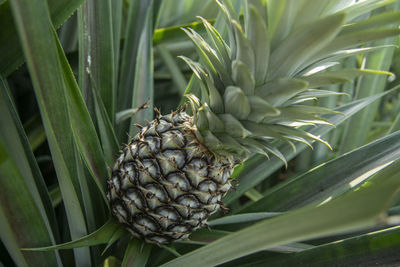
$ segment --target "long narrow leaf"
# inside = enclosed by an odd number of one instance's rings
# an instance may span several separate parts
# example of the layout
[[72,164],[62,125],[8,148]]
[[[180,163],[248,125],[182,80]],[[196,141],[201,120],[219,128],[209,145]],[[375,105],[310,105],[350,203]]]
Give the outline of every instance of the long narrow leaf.
[[141,106],[149,100],[148,109],[142,111],[132,117],[130,122],[129,135],[134,136],[137,130],[134,123],[143,124],[147,121],[145,120],[151,121],[153,118],[153,105],[152,103],[154,91],[153,78],[153,60],[152,53],[153,49],[152,45],[153,27],[153,15],[154,5],[153,1],[150,1],[150,5],[147,10],[144,25],[139,40],[139,44],[138,48],[140,52],[137,56],[136,62],[134,87],[132,100],[130,108],[136,108]]
[[[119,82],[117,92],[117,111],[125,110],[133,107],[132,106],[133,88],[136,81],[135,76],[136,70],[139,45],[145,22],[148,21],[146,17],[149,11],[151,1],[143,0],[130,2],[126,27],[125,34],[126,37],[124,43],[121,56],[121,65],[119,77]],[[127,137],[126,134],[129,129],[129,121],[122,124],[118,127],[117,135],[121,143],[126,141]]]
[[222,238],[210,244],[171,261],[161,266],[213,266],[259,251],[275,246],[303,240],[361,229],[375,225],[379,222],[385,222],[384,214],[400,189],[400,160],[386,168],[376,176],[372,183],[365,187],[340,197],[318,207],[309,206],[274,218],[265,220],[245,229]]
[[[11,12],[10,5],[10,1],[6,1],[0,5],[0,26],[1,24],[0,33],[0,74],[6,77],[10,74],[23,63],[24,59],[23,51],[18,39],[17,31]],[[56,28],[60,27],[65,20],[85,1],[83,0],[48,0],[47,2],[49,6],[50,13],[54,24]]]
[[[73,142],[73,134],[70,125],[70,117],[68,111],[68,102],[66,98],[65,78],[61,66],[59,59],[59,52],[56,43],[53,26],[50,20],[49,12],[45,3],[39,4],[26,0],[16,0],[11,2],[12,9],[17,26],[18,32],[23,48],[34,87],[47,137],[63,198],[69,200],[64,202],[69,223],[71,238],[76,239],[86,234],[86,227],[79,197],[79,184],[76,178],[75,157],[75,146]],[[82,248],[74,251],[77,265],[83,265],[90,264],[90,256],[88,248]]]
[[[80,33],[82,36],[80,41],[86,44],[81,44],[80,57],[80,63],[84,65],[80,67],[80,79],[82,79],[82,85],[89,86],[93,86],[99,91],[110,121],[114,122],[114,112],[116,89],[116,78],[114,58],[115,53],[114,48],[114,41],[111,12],[111,1],[107,0],[87,0],[82,7],[82,12],[80,26]],[[94,85],[90,81],[90,76],[94,79]],[[91,89],[85,88],[80,88],[84,91],[88,91]]]
[[[237,199],[250,189],[264,180],[275,171],[282,167],[284,163],[280,159],[273,157],[265,164],[266,158],[258,155],[253,158],[254,160],[253,167],[245,168],[246,171],[234,173],[234,177],[239,177],[239,181],[240,185],[234,193],[230,193],[224,198],[224,202],[228,204]],[[400,87],[396,87],[391,90],[377,95],[372,96],[352,102],[334,110],[342,114],[327,115],[326,118],[333,124],[337,126],[339,125],[359,111],[363,108],[392,91],[397,89]],[[301,143],[296,143],[296,151],[294,151],[290,145],[286,144],[279,147],[279,149],[288,161],[305,149],[307,146]],[[313,128],[309,132],[317,136],[321,136],[332,130],[334,128],[324,125]],[[239,174],[243,172],[243,176]]]
[[[23,152],[15,162],[14,154],[18,147],[10,147],[10,142],[6,149],[5,141],[9,142],[1,133],[0,136],[0,237],[14,261],[20,266],[30,266],[34,265],[49,266],[60,266],[61,264],[58,253],[22,253],[19,248],[26,246],[42,246],[52,244],[55,240],[40,197],[32,177],[25,177],[21,174],[21,170],[25,175],[29,175],[29,171],[30,166],[25,166],[19,170],[21,163],[19,160],[26,161],[22,164],[29,164]],[[2,113],[1,123],[2,127],[12,127],[13,125],[3,124],[6,114]],[[1,91],[0,102],[0,106],[6,107],[2,92]],[[30,176],[34,175],[31,172]]]
[[315,168],[311,171],[306,173],[275,188],[261,199],[242,211],[242,212],[271,211],[282,211],[297,208],[317,201],[321,201],[328,197],[333,197],[344,190],[348,190],[355,186],[374,173],[373,170],[390,162],[400,157],[400,133],[396,133],[367,145]]

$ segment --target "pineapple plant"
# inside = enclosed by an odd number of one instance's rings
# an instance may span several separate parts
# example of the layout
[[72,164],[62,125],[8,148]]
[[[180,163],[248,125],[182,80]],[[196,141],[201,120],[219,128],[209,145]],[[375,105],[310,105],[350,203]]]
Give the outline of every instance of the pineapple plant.
[[[191,232],[207,225],[207,218],[223,205],[222,199],[232,187],[230,177],[234,168],[252,154],[274,155],[286,163],[285,157],[274,145],[274,140],[281,140],[288,143],[317,141],[329,145],[319,137],[305,131],[300,127],[331,123],[320,115],[334,113],[333,110],[303,103],[331,94],[318,89],[324,82],[335,84],[342,81],[339,73],[330,70],[325,62],[331,57],[351,45],[340,43],[340,33],[350,27],[345,24],[346,13],[335,10],[335,6],[299,25],[293,25],[290,33],[274,43],[269,39],[266,10],[260,1],[245,3],[244,26],[240,24],[239,17],[230,7],[217,1],[225,20],[229,38],[229,46],[219,32],[206,20],[201,18],[207,33],[207,40],[192,29],[183,29],[193,42],[196,47],[200,62],[196,62],[186,57],[181,57],[191,68],[198,82],[198,90],[186,95],[191,107],[191,117],[182,109],[163,116],[157,111],[156,119],[143,126],[138,125],[139,131],[123,149],[114,166],[111,177],[108,181],[108,197],[112,213],[133,235],[149,242],[161,244],[188,238]],[[346,75],[360,75],[374,70],[349,70]]]
[[[0,265],[35,266],[214,266],[224,263],[228,266],[288,265],[398,264],[398,209],[400,135],[397,131],[399,104],[397,86],[388,91],[394,77],[390,68],[399,34],[399,1],[299,0],[246,0],[175,1],[119,0],[51,0],[40,4],[27,0],[11,0],[0,2],[0,123]],[[25,61],[32,83],[28,89],[20,90],[21,71],[13,71]],[[340,125],[364,107],[369,126],[349,121],[344,130]],[[363,146],[342,155],[353,147],[352,133],[358,138],[369,133],[369,139],[355,140]],[[297,176],[275,185],[271,179],[287,173]],[[23,101],[18,96],[24,92],[34,92],[36,100]],[[177,101],[167,102],[171,96],[183,97],[177,109]],[[32,110],[37,115],[26,122]],[[172,105],[176,111],[164,113]],[[77,9],[77,15],[64,22]],[[379,107],[369,105],[381,100]],[[228,216],[219,216],[229,210]]]

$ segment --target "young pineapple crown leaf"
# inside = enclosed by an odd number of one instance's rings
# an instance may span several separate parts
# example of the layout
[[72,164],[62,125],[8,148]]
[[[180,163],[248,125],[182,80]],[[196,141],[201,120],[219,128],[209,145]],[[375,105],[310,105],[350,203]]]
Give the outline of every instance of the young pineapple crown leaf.
[[[336,72],[329,67],[335,66],[338,55],[342,58],[353,55],[349,50],[374,39],[395,35],[398,30],[391,28],[380,31],[375,28],[386,26],[389,22],[380,20],[380,17],[352,22],[347,17],[354,17],[357,11],[340,1],[329,1],[329,3],[315,3],[318,8],[315,12],[309,13],[304,4],[312,1],[301,1],[290,4],[291,18],[268,13],[265,1],[250,1],[244,3],[243,20],[237,15],[228,1],[217,1],[225,20],[224,28],[219,31],[204,19],[200,17],[206,30],[205,38],[192,30],[184,29],[195,45],[199,58],[199,62],[184,58],[185,62],[191,67],[199,81],[199,89],[188,96],[198,133],[205,146],[215,154],[234,149],[236,158],[242,160],[249,152],[279,155],[273,143],[275,139],[297,141],[302,140],[317,141],[331,146],[320,138],[309,134],[299,127],[321,124],[332,125],[320,115],[331,111],[316,107],[306,101],[312,99],[316,100],[320,97],[321,87],[349,81],[353,78],[365,74],[390,74],[371,71],[355,70]],[[374,27],[376,34],[368,37],[368,27]],[[370,21],[374,21],[377,25],[371,26]],[[389,20],[393,24],[397,19]],[[306,18],[300,14],[308,14]]]

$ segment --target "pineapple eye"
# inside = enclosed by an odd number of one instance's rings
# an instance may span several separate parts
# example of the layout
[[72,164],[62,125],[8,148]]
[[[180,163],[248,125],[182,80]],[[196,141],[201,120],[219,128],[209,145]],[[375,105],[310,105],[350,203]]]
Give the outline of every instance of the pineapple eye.
[[157,126],[156,127],[156,131],[159,133],[163,133],[169,130],[172,126],[172,124],[164,120],[159,120],[159,122]]
[[135,183],[135,181],[137,177],[137,169],[135,165],[136,164],[129,162],[131,163],[126,164],[122,170],[123,170],[124,174],[124,176],[128,176],[131,183]]
[[143,214],[138,214],[140,215],[136,216],[135,221],[137,224],[141,225],[146,228],[152,231],[157,231],[158,227],[159,228],[157,224],[153,218],[149,216],[147,216]]
[[145,237],[149,239],[149,240],[159,244],[162,244],[168,242],[168,241],[169,240],[164,237],[157,235],[153,235]]
[[186,233],[189,229],[189,227],[185,225],[172,225],[167,229],[170,231],[181,233]]
[[153,154],[155,154],[159,152],[160,148],[160,142],[161,144],[160,138],[159,138],[155,136],[147,136],[145,139],[146,142],[150,152]]
[[185,162],[185,154],[183,151],[179,150],[167,150],[163,152],[163,154],[167,159],[168,161],[172,161],[175,166],[180,169],[184,166]]
[[202,220],[206,218],[207,216],[208,215],[206,211],[202,210],[201,211],[193,212],[192,216],[191,214],[191,219],[196,220]]
[[161,135],[162,145],[161,145],[163,150],[170,149],[181,149],[185,144],[185,138],[181,132],[177,130],[173,130],[166,132]]
[[144,210],[146,207],[146,203],[142,194],[138,191],[135,189],[131,188],[126,191],[126,199],[125,197],[123,198],[125,202],[128,207],[134,205],[140,210]]
[[156,160],[152,159],[143,159],[142,162],[142,169],[140,169],[139,174],[139,179],[142,184],[146,184],[147,183],[156,181],[160,175],[160,169],[158,165]]
[[127,217],[127,213],[123,207],[120,205],[118,204],[114,206],[112,212],[113,210],[113,214],[117,217],[120,222],[126,222],[128,218]]
[[177,184],[182,191],[187,191],[190,189],[190,185],[183,173],[172,173],[167,176],[167,180],[174,185],[176,185]]
[[178,215],[172,208],[166,207],[161,207],[159,208],[158,209],[157,214],[170,220],[175,221],[178,219]]
[[166,193],[162,187],[163,186],[161,186],[157,184],[149,184],[144,187],[150,192],[157,198],[162,202],[167,202],[167,200],[168,198]]
[[183,195],[179,197],[178,196],[177,203],[178,203],[187,207],[192,208],[198,208],[200,205],[198,200],[192,195],[188,195],[190,194],[186,195]]
[[136,155],[137,151],[137,145],[135,144],[131,144],[133,145],[130,145],[124,149],[124,153],[125,157],[124,160],[126,162],[133,161]]
[[209,180],[208,180],[201,182],[198,187],[199,190],[205,192],[215,192],[217,189],[217,185],[213,182]]

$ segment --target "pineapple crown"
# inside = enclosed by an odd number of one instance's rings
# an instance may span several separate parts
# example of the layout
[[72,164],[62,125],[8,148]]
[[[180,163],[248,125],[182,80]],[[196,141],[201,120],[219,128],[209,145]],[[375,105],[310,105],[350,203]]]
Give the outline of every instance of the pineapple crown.
[[183,29],[196,46],[200,62],[196,62],[186,57],[181,57],[195,73],[197,89],[187,96],[191,105],[197,137],[216,155],[234,155],[241,160],[250,153],[273,154],[286,162],[284,157],[274,144],[276,140],[287,142],[299,141],[310,145],[310,141],[317,141],[329,145],[319,137],[307,132],[303,126],[322,124],[332,125],[320,115],[336,112],[327,108],[316,106],[316,100],[321,97],[336,95],[341,93],[322,90],[324,86],[345,82],[364,74],[391,74],[386,72],[363,69],[334,70],[333,66],[341,59],[361,53],[365,53],[382,47],[367,46],[360,48],[359,45],[378,39],[399,34],[399,28],[385,26],[395,23],[400,13],[394,12],[384,18],[378,14],[365,19],[356,19],[379,6],[360,2],[355,4],[350,1],[336,1],[302,0],[291,2],[291,9],[279,10],[279,1],[248,0],[242,2],[243,18],[238,15],[229,1],[218,2],[225,23],[223,28],[227,33],[230,44],[226,43],[223,35],[205,19],[201,18],[207,34],[207,40],[192,29]]

